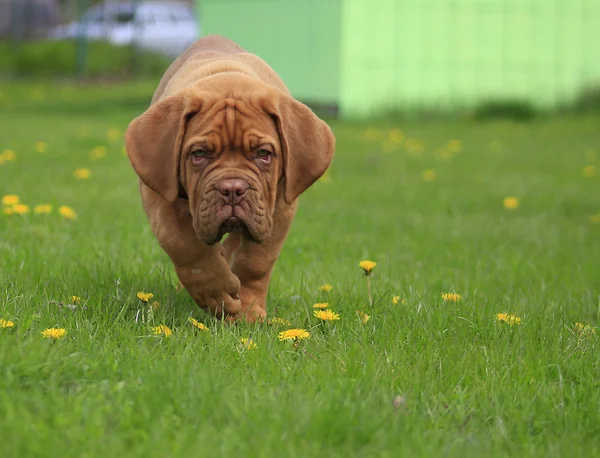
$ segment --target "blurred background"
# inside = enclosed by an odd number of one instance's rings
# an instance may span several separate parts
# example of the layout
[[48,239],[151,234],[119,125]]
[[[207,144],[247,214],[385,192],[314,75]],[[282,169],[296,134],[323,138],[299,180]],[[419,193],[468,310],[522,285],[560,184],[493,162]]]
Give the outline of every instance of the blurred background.
[[196,0],[180,1],[164,0],[0,0],[0,77],[11,79],[40,78],[84,82],[131,79],[158,80],[170,62],[198,37],[218,32],[264,58],[282,77],[294,95],[310,105],[326,108],[344,118],[362,118],[405,113],[425,115],[466,112],[480,116],[507,116],[527,119],[538,112],[600,110],[600,0]]

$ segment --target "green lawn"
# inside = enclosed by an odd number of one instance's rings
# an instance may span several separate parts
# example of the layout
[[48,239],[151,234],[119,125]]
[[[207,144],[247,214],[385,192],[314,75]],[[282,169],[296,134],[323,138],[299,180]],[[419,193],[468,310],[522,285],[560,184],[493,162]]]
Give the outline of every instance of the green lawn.
[[[311,333],[297,345],[277,339],[286,326],[224,324],[203,314],[177,284],[169,259],[159,247],[142,212],[136,178],[122,150],[122,131],[147,106],[153,83],[77,89],[14,83],[2,86],[0,110],[0,196],[16,194],[32,211],[26,215],[0,215],[0,319],[14,321],[14,327],[0,328],[0,454],[3,458],[42,456],[81,457],[197,457],[236,456],[262,457],[533,456],[599,456],[600,450],[600,330],[598,326],[600,286],[600,216],[600,183],[594,165],[600,152],[600,118],[545,119],[528,124],[455,122],[351,124],[331,123],[339,142],[331,172],[301,197],[299,212],[274,274],[269,297],[269,313]],[[328,301],[341,320],[321,324],[313,315],[312,303]],[[365,278],[357,263],[365,258],[378,262],[372,276],[373,306],[369,305]],[[161,305],[150,315],[135,293],[149,291]],[[42,330],[63,327],[67,334],[54,342],[41,336]],[[72,207],[78,218],[65,221],[57,212],[60,205]],[[515,313],[521,324],[499,323],[497,313]],[[151,328],[163,324],[174,331],[169,338],[154,335]],[[209,327],[208,333],[195,330],[186,319],[191,315]],[[52,214],[36,215],[32,209],[38,204],[53,204]],[[92,177],[80,181],[73,176],[76,168],[89,168]],[[511,195],[518,198],[518,208],[506,210],[502,201]],[[442,300],[443,292],[462,295],[457,302]],[[257,347],[246,350],[239,339],[250,337]],[[356,315],[357,309],[371,316],[364,325]],[[36,142],[46,142],[46,152],[36,152]],[[322,284],[334,285],[330,293],[318,291]],[[574,323],[591,325],[578,333]],[[71,308],[71,295],[82,299]]]

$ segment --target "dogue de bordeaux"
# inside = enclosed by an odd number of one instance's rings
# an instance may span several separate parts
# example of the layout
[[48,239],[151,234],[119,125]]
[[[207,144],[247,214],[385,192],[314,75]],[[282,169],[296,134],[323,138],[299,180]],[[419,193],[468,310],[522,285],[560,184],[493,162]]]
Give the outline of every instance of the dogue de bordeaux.
[[252,321],[266,317],[266,298],[272,270],[278,257],[296,211],[298,197],[324,173],[331,163],[336,141],[329,127],[306,106],[293,98],[281,79],[263,60],[224,37],[208,36],[197,40],[167,69],[156,90],[149,108],[129,124],[125,137],[128,157],[140,180],[140,191],[144,209],[160,245],[171,259],[180,281],[198,305],[218,317]]

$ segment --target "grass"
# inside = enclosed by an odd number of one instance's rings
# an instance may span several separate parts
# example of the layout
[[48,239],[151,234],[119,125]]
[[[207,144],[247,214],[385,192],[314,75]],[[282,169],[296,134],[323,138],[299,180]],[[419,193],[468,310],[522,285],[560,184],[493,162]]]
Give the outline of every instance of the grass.
[[[169,259],[156,243],[141,208],[136,177],[122,151],[121,135],[129,121],[146,108],[154,84],[68,88],[14,84],[4,86],[0,102],[1,150],[13,149],[17,159],[0,164],[0,195],[17,194],[26,205],[53,204],[52,215],[0,215],[0,318],[14,321],[15,327],[0,329],[0,421],[3,457],[42,456],[198,456],[345,456],[597,456],[600,452],[600,357],[598,335],[574,332],[574,322],[598,325],[600,253],[598,214],[598,179],[594,167],[600,138],[598,117],[546,119],[524,124],[501,122],[472,124],[465,122],[384,124],[331,123],[339,143],[331,172],[301,197],[299,212],[274,274],[269,297],[269,312],[312,334],[298,346],[276,339],[281,326],[226,325],[203,315],[184,292],[178,292]],[[312,303],[327,301],[342,319],[321,325],[312,315]],[[142,323],[137,291],[152,292],[160,307]],[[371,278],[373,306],[368,305],[366,281],[357,263],[365,258],[378,262]],[[68,334],[54,343],[39,334],[48,327],[64,328]],[[55,211],[60,204],[74,208],[78,219],[66,222]],[[496,313],[516,313],[522,323],[512,326],[497,321]],[[151,326],[168,325],[174,333],[169,339],[152,334]],[[197,332],[186,320],[191,315],[210,327],[210,332]],[[89,180],[76,180],[72,172],[81,166],[92,170]],[[74,295],[82,298],[75,310],[58,305]],[[518,208],[509,211],[502,204],[506,196],[518,197]],[[96,146],[106,146],[106,157],[93,159],[89,154]],[[443,301],[442,293],[460,293],[458,302]],[[258,345],[247,351],[238,340],[247,337]],[[355,310],[364,311],[372,317],[363,325]],[[47,152],[36,153],[35,142],[47,142]],[[334,286],[329,294],[317,290],[325,282]],[[400,296],[405,303],[392,304],[392,296]]]

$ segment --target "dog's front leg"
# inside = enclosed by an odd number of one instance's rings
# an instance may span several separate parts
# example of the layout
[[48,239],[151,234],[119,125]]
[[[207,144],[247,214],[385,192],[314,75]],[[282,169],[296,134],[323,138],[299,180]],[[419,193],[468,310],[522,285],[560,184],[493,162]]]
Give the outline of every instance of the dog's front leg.
[[266,317],[266,301],[272,270],[279,255],[296,211],[296,202],[288,206],[282,199],[278,201],[274,216],[274,223],[271,237],[262,243],[256,243],[243,238],[238,234],[231,234],[224,243],[228,259],[230,260],[231,270],[240,281],[241,285],[240,293],[242,310],[240,316],[251,322]]

